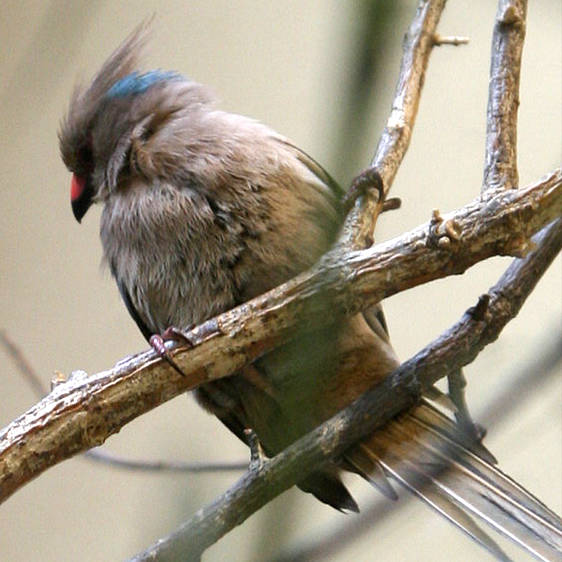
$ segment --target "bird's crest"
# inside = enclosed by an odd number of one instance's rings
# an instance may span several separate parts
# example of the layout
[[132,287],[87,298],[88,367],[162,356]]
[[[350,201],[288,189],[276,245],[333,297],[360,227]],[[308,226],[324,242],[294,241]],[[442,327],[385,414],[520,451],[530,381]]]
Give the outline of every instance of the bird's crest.
[[[149,36],[152,18],[140,23],[106,61],[89,85],[78,84],[72,93],[68,111],[61,123],[59,137],[62,156],[65,163],[69,169],[74,170],[79,166],[79,158],[76,151],[77,147],[83,147],[88,144],[87,139],[92,121],[108,91],[115,87],[129,76],[135,76],[139,78],[151,74],[138,74],[138,70],[143,51]],[[150,81],[145,78],[144,81],[148,86]],[[134,82],[131,77],[130,82]]]
[[129,74],[120,79],[110,87],[106,94],[108,98],[124,97],[143,93],[153,85],[165,81],[185,81],[184,77],[178,73],[173,71],[154,70],[142,74],[136,71]]

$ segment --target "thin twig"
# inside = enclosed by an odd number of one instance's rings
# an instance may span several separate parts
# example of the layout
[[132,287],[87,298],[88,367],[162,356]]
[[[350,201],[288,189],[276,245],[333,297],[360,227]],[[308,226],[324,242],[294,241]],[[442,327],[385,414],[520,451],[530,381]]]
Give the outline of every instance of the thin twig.
[[[530,248],[528,238],[562,213],[562,171],[558,170],[536,184],[524,189],[499,192],[485,201],[479,199],[457,211],[368,250],[328,254],[317,266],[269,292],[200,325],[190,332],[191,348],[173,348],[174,359],[186,376],[180,377],[152,351],[139,354],[117,364],[114,369],[89,376],[82,372],[75,372],[66,383],[57,385],[49,395],[0,432],[0,501],[51,466],[82,451],[99,445],[128,422],[164,402],[198,385],[230,374],[274,347],[288,341],[303,321],[309,326],[328,325],[340,314],[353,315],[393,294],[448,275],[461,273],[474,264],[494,255],[524,255]],[[448,238],[453,230],[456,238]]]
[[176,531],[133,558],[137,562],[157,559],[162,562],[180,559],[197,560],[208,547],[286,489],[303,479],[318,466],[330,459],[339,456],[351,445],[407,408],[412,407],[419,399],[424,390],[430,387],[440,378],[471,362],[486,345],[494,341],[508,322],[515,317],[540,278],[562,247],[562,219],[559,219],[537,237],[538,248],[526,258],[513,262],[488,294],[486,314],[475,320],[472,310],[464,314],[460,321],[412,358],[404,363],[381,383],[358,399],[354,403],[265,463],[259,469],[247,473],[231,488],[214,502],[199,511]]
[[246,470],[248,467],[248,462],[231,463],[188,463],[180,461],[167,461],[135,460],[112,454],[104,450],[96,449],[84,452],[84,456],[93,461],[99,462],[119,468],[130,470],[146,472],[171,472],[194,473],[208,473]]
[[36,396],[40,399],[48,393],[47,389],[36,372],[19,347],[8,335],[5,330],[0,330],[0,343],[4,348],[15,364],[19,372],[32,388]]
[[527,0],[500,0],[493,33],[487,115],[487,123],[485,165],[482,192],[500,188],[507,189],[517,188],[519,183],[517,165],[517,115],[519,104],[519,87],[522,51],[525,37]]

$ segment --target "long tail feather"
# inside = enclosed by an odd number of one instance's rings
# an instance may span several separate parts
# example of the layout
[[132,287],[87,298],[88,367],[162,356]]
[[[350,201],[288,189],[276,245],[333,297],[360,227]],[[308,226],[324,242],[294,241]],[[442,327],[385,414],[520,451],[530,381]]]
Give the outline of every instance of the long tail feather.
[[397,472],[391,472],[392,476],[409,491],[424,501],[441,515],[458,527],[472,539],[486,549],[499,560],[506,561],[510,559],[494,540],[478,526],[474,519],[444,495],[439,487],[428,477],[410,465],[407,470],[401,470]]
[[471,515],[477,516],[499,533],[508,537],[537,558],[546,561],[562,561],[562,520],[537,499],[493,465],[494,458],[482,445],[468,442],[466,436],[459,433],[454,423],[430,405],[425,403],[413,411],[398,418],[360,444],[348,454],[346,460],[361,471],[378,464],[399,483],[425,501],[442,515],[455,524],[500,560],[508,559],[496,542],[475,523]]
[[392,486],[380,462],[364,451],[360,448],[356,448],[351,455],[347,455],[345,468],[357,473],[367,480],[385,496],[389,499],[394,501],[398,499],[398,495]]

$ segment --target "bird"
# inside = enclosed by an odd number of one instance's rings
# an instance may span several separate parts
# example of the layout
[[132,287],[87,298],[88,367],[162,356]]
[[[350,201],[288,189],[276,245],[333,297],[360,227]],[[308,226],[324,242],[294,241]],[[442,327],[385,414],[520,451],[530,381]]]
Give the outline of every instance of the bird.
[[[141,64],[151,25],[143,21],[113,52],[90,82],[76,85],[58,133],[61,156],[71,175],[71,208],[79,223],[93,203],[102,204],[100,235],[105,259],[128,311],[148,342],[172,329],[182,332],[276,287],[314,265],[334,244],[345,217],[344,192],[322,166],[288,139],[254,119],[220,110],[211,90],[175,71],[143,69]],[[297,485],[321,501],[344,512],[360,510],[341,479],[342,469],[361,475],[390,499],[397,499],[392,479],[419,497],[501,560],[508,558],[495,540],[475,522],[474,515],[542,560],[556,559],[562,549],[562,525],[559,517],[501,471],[483,445],[466,438],[453,419],[427,398],[348,450],[342,458],[314,471]],[[333,319],[335,324],[312,329],[304,325],[297,328],[291,340],[228,377],[203,384],[195,390],[196,399],[244,442],[247,428],[254,432],[267,456],[273,456],[338,412],[394,370],[400,364],[389,338],[382,308],[377,305],[353,316]]]

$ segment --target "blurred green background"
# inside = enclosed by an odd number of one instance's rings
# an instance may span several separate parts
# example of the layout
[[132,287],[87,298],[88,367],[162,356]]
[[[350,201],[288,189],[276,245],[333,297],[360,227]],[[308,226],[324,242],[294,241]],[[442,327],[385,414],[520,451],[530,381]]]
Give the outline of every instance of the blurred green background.
[[[146,347],[107,272],[100,272],[99,207],[90,212],[81,226],[74,221],[69,204],[69,175],[60,160],[56,132],[76,78],[90,78],[109,54],[141,19],[157,13],[147,67],[174,69],[213,87],[227,110],[253,116],[285,134],[324,165],[344,185],[368,163],[388,114],[399,66],[402,37],[415,10],[415,1],[385,2],[318,0],[295,1],[157,0],[122,1],[4,0],[0,6],[0,130],[0,311],[0,326],[19,344],[47,386],[55,370],[97,372]],[[126,559],[170,531],[234,482],[239,474],[169,475],[127,472],[75,458],[50,470],[0,506],[0,561],[90,561]],[[440,33],[470,36],[469,46],[436,48],[432,55],[412,144],[391,193],[402,198],[403,208],[380,219],[377,240],[387,239],[428,220],[434,207],[446,212],[461,206],[478,195],[482,176],[490,46],[495,1],[449,2],[439,28]],[[545,276],[520,315],[467,371],[469,402],[476,417],[490,429],[486,441],[502,468],[559,513],[562,509],[562,377],[540,372],[536,362],[560,341],[561,280],[560,259]],[[488,555],[418,502],[402,500],[394,507],[357,478],[349,477],[349,483],[364,512],[360,517],[339,514],[297,490],[285,493],[209,550],[205,561],[291,559],[315,559],[307,547],[323,537],[333,537],[334,548],[316,555],[320,560],[391,561],[486,560]],[[560,41],[561,3],[555,0],[531,1],[523,60],[519,130],[520,178],[524,186],[560,164],[562,79]],[[211,461],[245,460],[248,452],[220,423],[200,410],[191,397],[182,396],[130,424],[105,444],[109,450],[132,457]],[[400,356],[407,358],[458,318],[498,277],[511,260],[498,258],[475,267],[463,276],[437,282],[391,298],[384,304],[394,344]],[[7,424],[37,400],[4,350],[0,350],[0,427]],[[522,376],[544,375],[503,401],[497,402]],[[349,528],[358,526],[365,531],[355,536]],[[523,555],[510,549],[517,561]]]

